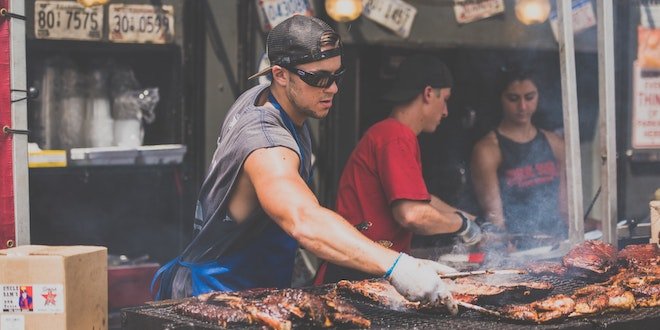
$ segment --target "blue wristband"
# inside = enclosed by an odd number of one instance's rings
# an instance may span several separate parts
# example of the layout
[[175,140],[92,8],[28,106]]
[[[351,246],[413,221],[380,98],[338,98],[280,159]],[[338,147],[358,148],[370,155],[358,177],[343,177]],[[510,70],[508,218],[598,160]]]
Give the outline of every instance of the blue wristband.
[[394,262],[386,272],[383,276],[383,278],[388,278],[392,273],[399,260],[403,254],[403,252],[401,252],[395,260]]

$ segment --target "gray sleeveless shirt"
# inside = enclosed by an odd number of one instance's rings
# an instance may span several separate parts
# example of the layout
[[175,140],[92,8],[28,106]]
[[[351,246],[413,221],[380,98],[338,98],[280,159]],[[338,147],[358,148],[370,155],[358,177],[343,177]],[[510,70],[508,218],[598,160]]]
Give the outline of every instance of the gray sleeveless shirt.
[[[229,111],[222,126],[218,139],[217,148],[201,188],[197,204],[194,223],[194,238],[181,255],[181,261],[199,263],[215,260],[227,254],[243,249],[250,249],[249,244],[255,244],[255,240],[266,227],[273,226],[273,222],[260,207],[239,224],[228,217],[227,210],[229,195],[236,182],[246,158],[254,151],[261,148],[286,147],[296,152],[301,160],[305,158],[305,164],[301,164],[300,174],[305,180],[311,173],[311,140],[309,130],[306,123],[301,127],[296,127],[302,149],[307,157],[301,157],[301,151],[292,134],[287,128],[278,110],[270,106],[254,106],[261,92],[268,93],[268,85],[258,85],[247,91],[238,98]],[[180,284],[173,285],[180,289]],[[175,283],[180,281],[179,275]],[[185,272],[186,268],[178,269]]]

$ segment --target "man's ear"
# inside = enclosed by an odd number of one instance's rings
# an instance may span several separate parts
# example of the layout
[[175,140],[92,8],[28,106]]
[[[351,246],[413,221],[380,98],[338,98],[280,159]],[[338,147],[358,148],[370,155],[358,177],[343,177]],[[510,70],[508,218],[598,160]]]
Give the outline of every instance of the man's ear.
[[424,102],[427,103],[435,94],[433,87],[427,85],[424,89],[422,93]]
[[283,86],[287,84],[288,80],[288,71],[283,68],[280,66],[276,65],[271,68],[272,77],[273,82],[281,86]]

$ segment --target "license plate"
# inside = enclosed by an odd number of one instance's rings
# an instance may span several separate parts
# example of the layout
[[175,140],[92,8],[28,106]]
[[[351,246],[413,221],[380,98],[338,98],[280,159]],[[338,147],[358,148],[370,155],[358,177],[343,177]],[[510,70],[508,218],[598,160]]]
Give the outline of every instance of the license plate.
[[161,44],[174,42],[174,10],[172,5],[152,6],[154,5],[137,5],[111,4],[109,7],[109,40],[113,42],[124,43],[152,43]]
[[463,24],[472,22],[493,16],[497,14],[503,13],[505,8],[503,0],[455,0],[454,10],[457,22]]
[[101,40],[104,21],[103,6],[95,6],[86,8],[76,2],[66,1],[35,1],[34,13],[35,35],[37,39],[49,39],[92,40]]
[[257,3],[260,8],[258,12],[263,31],[267,31],[293,15],[297,14],[309,16],[314,16],[314,9],[310,0],[258,0]]
[[364,6],[363,13],[364,16],[384,26],[403,38],[407,38],[409,36],[411,29],[417,10],[415,7],[401,0],[366,0],[362,2]]
[[[573,32],[576,34],[589,28],[596,25],[596,19],[591,1],[587,0],[578,0],[572,2],[572,12]],[[558,12],[554,11],[550,13],[549,19],[552,31],[556,39],[558,39],[558,31],[559,27],[557,13]]]

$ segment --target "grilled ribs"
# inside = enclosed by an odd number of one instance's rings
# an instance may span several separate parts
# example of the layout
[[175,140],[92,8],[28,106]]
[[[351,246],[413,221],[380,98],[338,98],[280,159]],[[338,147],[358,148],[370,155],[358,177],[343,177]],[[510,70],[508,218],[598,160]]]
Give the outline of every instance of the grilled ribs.
[[336,291],[331,291],[331,292],[321,297],[328,308],[332,319],[336,324],[356,326],[362,328],[369,328],[371,325],[371,321],[363,317],[361,313],[353,306],[337,296]]
[[337,323],[361,328],[370,326],[370,321],[366,318],[350,304],[333,294],[327,294],[323,296],[316,296],[298,289],[285,289],[281,290],[265,289],[256,289],[234,292],[213,292],[201,295],[191,301],[187,301],[175,306],[174,311],[184,315],[225,326],[229,323],[259,323],[273,329],[291,329],[293,321],[300,320],[306,321],[314,327],[330,327]]
[[385,279],[369,279],[371,280],[352,281],[346,280],[342,280],[337,283],[337,289],[341,291],[347,292],[359,295],[387,308],[395,310],[415,310],[420,308],[420,302],[412,302],[408,300],[403,296]]
[[[553,288],[552,284],[545,282],[505,282],[494,284],[490,284],[469,278],[460,278],[453,281],[448,279],[444,280],[454,299],[462,302],[473,303],[480,299],[489,300],[493,300],[505,293],[512,293],[515,295],[519,293],[523,296],[540,293],[545,294]],[[403,296],[385,279],[368,279],[370,280],[354,281],[343,280],[337,283],[338,290],[358,295],[387,308],[395,310],[424,310],[433,309],[437,310],[438,306],[434,306],[429,304],[409,301]]]
[[254,321],[250,314],[238,309],[227,306],[223,306],[212,304],[208,304],[194,298],[193,300],[189,300],[174,306],[173,310],[177,313],[188,316],[221,326],[222,327],[226,327],[228,323],[239,323],[252,324]]
[[630,266],[636,265],[647,266],[656,265],[660,264],[660,250],[656,244],[652,243],[650,244],[629,245],[624,248],[618,253],[618,260],[625,265]]
[[610,244],[604,243],[598,240],[589,240],[578,244],[563,257],[563,265],[576,275],[589,277],[594,276],[602,276],[606,275],[615,269],[615,263],[617,259],[617,253],[615,248]]

